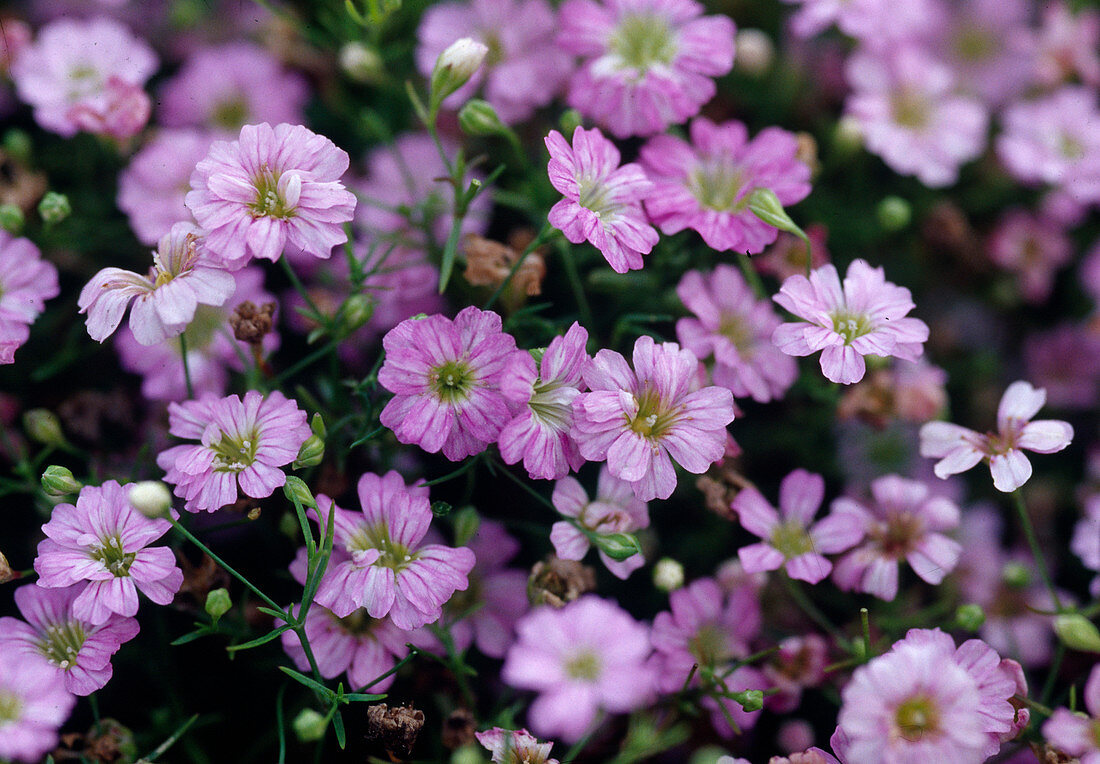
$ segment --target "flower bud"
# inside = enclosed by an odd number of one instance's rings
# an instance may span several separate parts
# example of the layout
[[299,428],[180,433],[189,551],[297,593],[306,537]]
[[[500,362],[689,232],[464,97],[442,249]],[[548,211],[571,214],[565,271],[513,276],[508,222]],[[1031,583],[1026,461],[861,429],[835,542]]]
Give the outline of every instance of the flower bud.
[[1031,585],[1033,579],[1032,574],[1028,567],[1021,563],[1013,561],[1006,563],[1002,569],[1001,577],[1005,584],[1014,588],[1024,588]]
[[671,592],[683,586],[685,578],[683,566],[678,561],[665,557],[657,562],[653,571],[653,581],[657,589],[666,592]]
[[1078,613],[1058,615],[1054,620],[1053,628],[1060,641],[1071,649],[1087,652],[1100,653],[1100,632],[1095,625],[1084,616]]
[[730,698],[741,705],[744,711],[750,713],[762,709],[763,705],[763,692],[760,690],[745,690],[743,691],[730,693]]
[[302,710],[292,722],[292,726],[297,737],[300,742],[314,742],[324,737],[328,724],[325,717],[313,709],[306,708]]
[[222,587],[208,591],[205,603],[205,611],[213,620],[216,625],[221,616],[230,610],[232,606],[232,602],[226,588]]
[[374,302],[368,294],[359,293],[349,296],[344,303],[341,314],[342,322],[341,329],[345,334],[350,334],[367,324],[370,320],[374,311]]
[[972,632],[977,632],[982,626],[986,619],[984,611],[980,605],[973,603],[967,603],[959,606],[956,611],[955,619],[960,628]]
[[572,136],[576,128],[583,124],[583,116],[575,109],[568,109],[562,113],[559,121],[559,125],[564,136],[568,137]]
[[302,445],[297,456],[291,467],[296,470],[308,467],[316,466],[322,462],[325,454],[325,444],[323,439],[315,435],[311,435]]
[[11,128],[3,135],[2,147],[3,151],[11,158],[22,163],[29,163],[32,157],[33,143],[28,133],[17,128]]
[[66,195],[51,191],[45,194],[38,205],[38,212],[44,222],[49,225],[54,225],[60,223],[70,215],[72,210],[71,205]]
[[287,476],[283,489],[285,496],[292,501],[308,507],[316,508],[316,502],[306,483],[299,478],[292,476]]
[[18,577],[5,556],[0,552],[0,584],[6,583]]
[[165,484],[159,481],[142,481],[135,484],[129,489],[128,497],[132,506],[145,516],[153,519],[168,517],[173,502],[171,493]]
[[876,208],[876,214],[880,225],[887,231],[898,231],[906,227],[911,220],[911,208],[908,202],[897,196],[890,195],[882,199]]
[[488,46],[467,36],[456,41],[441,53],[436,62],[431,77],[431,103],[436,108],[447,97],[467,83],[476,70],[480,67],[488,52]]
[[494,108],[486,101],[479,99],[471,99],[463,105],[459,112],[458,118],[460,127],[465,133],[475,136],[488,136],[506,133],[508,129],[500,120]]
[[25,220],[24,212],[15,204],[7,203],[0,206],[0,227],[11,234],[18,235],[22,230]]
[[639,544],[635,536],[631,534],[618,532],[620,533],[598,534],[592,541],[601,551],[614,560],[621,561],[628,559],[641,552]]
[[787,214],[777,196],[770,188],[756,188],[750,194],[748,200],[748,207],[757,217],[767,224],[786,232],[803,235],[800,229]]
[[838,122],[832,138],[834,148],[841,157],[850,157],[860,150],[863,144],[863,133],[858,121],[854,117],[844,116]]
[[464,546],[477,532],[480,525],[480,517],[476,510],[472,507],[465,507],[454,514],[454,520],[455,540],[456,546]]
[[452,753],[449,764],[485,764],[485,759],[480,749],[471,745],[467,745],[457,749]]
[[763,75],[771,67],[775,53],[775,48],[769,35],[761,30],[749,28],[738,31],[735,38],[735,66],[748,74],[756,76]]
[[377,84],[385,78],[385,64],[377,50],[358,41],[353,41],[345,44],[339,51],[338,57],[340,68],[348,78],[356,82],[367,84]]
[[49,410],[42,408],[37,408],[26,411],[23,416],[23,423],[24,429],[29,437],[40,444],[48,446],[60,446],[66,443],[59,419]]
[[57,465],[49,465],[41,476],[41,484],[44,492],[49,496],[57,498],[79,493],[83,486],[79,481],[75,480],[72,472],[67,468]]
[[322,439],[327,438],[327,431],[323,417],[319,412],[314,414],[310,421],[310,427],[312,434]]

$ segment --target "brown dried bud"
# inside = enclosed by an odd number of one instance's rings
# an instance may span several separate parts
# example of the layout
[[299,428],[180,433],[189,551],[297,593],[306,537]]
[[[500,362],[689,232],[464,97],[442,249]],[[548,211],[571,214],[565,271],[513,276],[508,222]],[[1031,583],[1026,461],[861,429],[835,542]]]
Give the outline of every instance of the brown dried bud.
[[936,205],[928,212],[921,225],[921,233],[928,246],[932,249],[955,257],[973,271],[980,271],[987,267],[984,257],[982,245],[965,214],[960,208],[950,202],[945,201]]
[[475,743],[476,720],[471,712],[463,707],[452,712],[443,723],[442,740],[444,747],[450,750],[455,750],[464,746]]
[[247,300],[237,305],[229,319],[229,324],[233,328],[235,339],[255,345],[261,343],[264,336],[272,330],[274,312],[277,305],[273,302],[265,303],[258,308],[255,304]]
[[15,572],[11,567],[8,561],[4,555],[0,552],[0,584],[6,583],[16,578],[17,576]]
[[215,563],[213,559],[204,553],[201,562],[197,565],[193,565],[185,555],[177,551],[176,557],[183,573],[183,581],[177,594],[176,601],[177,606],[181,603],[181,597],[188,597],[192,602],[186,608],[197,612],[203,609],[208,593],[213,589],[228,587],[230,579],[227,573]]
[[[533,237],[529,231],[517,231],[512,234],[507,245],[469,233],[464,241],[464,250],[467,260],[467,267],[464,275],[468,282],[475,286],[496,287],[503,283],[514,266],[523,250],[529,245]],[[522,302],[523,296],[536,296],[541,294],[541,284],[546,274],[545,260],[539,248],[527,254],[513,277],[507,293],[509,298],[506,302]]]
[[56,762],[67,761],[97,762],[107,764],[130,762],[137,756],[137,748],[131,731],[116,720],[109,718],[104,718],[90,728],[86,734],[76,733],[67,733],[60,736],[61,746],[54,750],[51,755]]
[[811,177],[815,176],[819,173],[821,166],[818,157],[818,147],[815,139],[809,132],[799,132],[795,135],[797,143],[795,158],[804,164],[810,169]]
[[577,561],[563,560],[551,554],[546,559],[535,564],[528,581],[528,598],[533,605],[548,604],[556,608],[560,608],[587,592],[595,590],[596,582],[594,569]]
[[378,741],[394,757],[405,759],[411,757],[412,749],[425,720],[423,712],[410,706],[389,708],[387,704],[376,704],[367,707],[368,726],[366,736],[368,740]]
[[45,174],[32,171],[22,162],[8,153],[0,150],[0,204],[12,204],[27,214],[33,209],[49,187]]
[[731,508],[732,502],[739,492],[751,484],[740,473],[728,466],[723,466],[712,470],[696,479],[695,485],[703,495],[706,508],[721,517],[731,521],[736,519],[736,514]]

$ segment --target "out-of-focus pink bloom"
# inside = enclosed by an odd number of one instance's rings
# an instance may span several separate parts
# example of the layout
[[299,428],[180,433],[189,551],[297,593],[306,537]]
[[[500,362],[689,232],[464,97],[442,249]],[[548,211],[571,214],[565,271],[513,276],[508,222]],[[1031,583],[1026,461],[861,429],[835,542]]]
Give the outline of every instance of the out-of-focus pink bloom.
[[[1070,545],[1071,550],[1077,555],[1084,567],[1092,571],[1100,573],[1100,493],[1087,497],[1085,501],[1084,514],[1076,523]],[[1090,594],[1094,597],[1100,597],[1100,574],[1090,583]]]
[[1044,6],[1037,38],[1037,52],[1035,64],[1035,77],[1042,87],[1053,87],[1076,75],[1085,84],[1096,88],[1100,83],[1100,13],[1093,9],[1084,8],[1074,11],[1064,2],[1053,0]]
[[601,709],[614,713],[624,713],[644,706],[653,696],[654,677],[646,662],[651,650],[649,627],[636,621],[616,604],[593,595],[586,595],[560,609],[543,606],[532,611],[517,623],[517,640],[508,651],[501,675],[504,682],[511,686],[540,692],[528,710],[530,727],[538,734],[557,737],[566,742],[577,741],[592,724]]
[[525,729],[515,730],[507,730],[499,727],[495,727],[490,730],[474,733],[478,742],[492,754],[491,761],[495,764],[559,764],[558,759],[548,758],[554,743],[541,743]]
[[1072,259],[1073,245],[1060,226],[1045,218],[1019,209],[1007,212],[1000,220],[997,227],[990,236],[988,248],[990,258],[998,265],[1017,274],[1021,295],[1031,303],[1043,303],[1049,298],[1053,285],[1055,271]]
[[667,235],[689,228],[697,231],[710,248],[750,254],[760,252],[775,240],[778,232],[748,209],[749,196],[756,189],[771,189],[784,206],[800,202],[810,191],[810,168],[796,158],[799,143],[793,134],[776,127],[766,128],[750,141],[744,123],[733,121],[717,124],[700,116],[690,124],[691,143],[671,135],[655,136],[643,146],[640,156],[641,165],[654,185],[646,198],[645,208],[653,222]]
[[785,476],[780,487],[780,513],[776,511],[755,487],[746,487],[738,493],[731,506],[743,527],[764,541],[738,549],[738,555],[746,572],[752,573],[784,568],[790,577],[814,584],[824,579],[832,569],[832,563],[823,555],[844,552],[861,541],[867,529],[865,520],[857,515],[834,512],[817,522],[813,520],[824,498],[825,485],[822,476],[798,469]]
[[423,15],[417,34],[419,42],[416,53],[417,66],[424,77],[430,77],[438,57],[449,45],[464,37],[479,41],[489,47],[485,61],[465,85],[443,101],[448,108],[457,108],[483,86],[485,97],[504,123],[513,124],[529,118],[536,108],[547,105],[560,90],[572,70],[570,56],[552,41],[558,25],[553,8],[543,0],[473,0],[469,2],[450,2],[432,6]]
[[26,622],[10,617],[0,618],[0,651],[23,656],[27,661],[43,661],[63,678],[65,688],[76,695],[86,696],[105,686],[112,676],[111,658],[121,645],[136,636],[140,628],[136,619],[112,614],[105,623],[96,625],[73,614],[73,603],[85,587],[78,584],[62,589],[54,589],[26,584],[15,591],[14,600]]
[[200,441],[199,443],[175,446],[160,453],[157,458],[158,467],[166,471],[165,482],[175,485],[174,493],[186,500],[185,509],[189,511],[214,511],[238,499],[238,484],[245,495],[257,498],[269,496],[287,480],[281,468],[295,460],[301,446],[310,435],[305,412],[298,408],[296,402],[276,390],[265,396],[256,390],[249,390],[242,401],[236,394],[220,399],[212,394],[196,400],[169,404],[170,433],[178,438]]
[[[768,248],[760,255],[752,258],[753,263],[761,273],[774,276],[781,282],[794,275],[807,273],[807,245],[802,239],[791,233],[780,232],[775,243]],[[831,256],[826,247],[827,229],[824,225],[814,223],[805,227],[805,232],[810,242],[809,252],[811,269],[816,269],[831,261]]]
[[[574,518],[577,524],[566,521],[555,522],[549,536],[560,559],[581,560],[587,553],[591,542],[582,528],[597,534],[630,533],[648,527],[650,522],[647,503],[636,497],[630,483],[614,477],[605,464],[599,474],[596,498],[590,501],[583,487],[575,478],[568,476],[557,481],[551,498],[555,508],[564,516]],[[605,566],[617,577],[624,580],[646,561],[640,552],[624,560],[614,560],[601,549],[599,555]]]
[[1097,396],[1100,379],[1100,328],[1089,325],[1082,326],[1066,323],[1047,331],[1032,333],[1026,338],[1023,351],[1028,377],[1035,380],[1047,393],[1047,401],[1057,408],[1093,409],[1097,404]]
[[66,721],[77,699],[66,690],[64,678],[42,661],[28,661],[14,651],[2,651],[0,655],[0,697],[6,714],[0,724],[0,757],[27,762],[37,762],[58,744],[58,728]]
[[198,50],[191,55],[176,74],[162,85],[157,112],[159,122],[168,128],[199,127],[236,134],[244,124],[301,124],[308,91],[305,81],[299,74],[287,71],[271,53],[254,43],[239,41]]
[[438,620],[442,614],[442,606],[457,591],[468,587],[468,575],[475,562],[474,553],[464,547],[452,548],[438,544],[422,544],[432,518],[427,487],[407,487],[399,474],[392,470],[382,477],[366,472],[357,483],[362,513],[339,508],[329,497],[319,494],[316,519],[322,528],[327,527],[330,512],[334,513],[334,543],[347,553],[347,558],[327,569],[317,592],[316,601],[341,618],[346,617],[358,608],[364,608],[374,618],[389,617],[399,629],[410,630]]
[[1086,682],[1082,699],[1088,715],[1081,712],[1073,712],[1063,707],[1055,709],[1054,714],[1042,725],[1042,734],[1059,752],[1071,757],[1078,757],[1082,764],[1096,764],[1100,759],[1100,742],[1097,738],[1096,731],[1100,718],[1100,665],[1094,665]]
[[[829,661],[829,643],[820,635],[811,633],[804,636],[788,637],[780,642],[775,657],[763,666],[764,674],[779,691],[765,699],[766,706],[777,713],[790,713],[799,706],[804,688],[818,686],[825,677],[825,669]],[[798,749],[806,748],[808,742],[812,742],[812,737],[793,748]]]
[[198,224],[208,230],[207,247],[230,268],[242,267],[251,257],[278,260],[288,243],[324,260],[330,258],[332,248],[347,241],[344,224],[353,220],[356,198],[339,182],[349,165],[348,155],[329,140],[300,125],[264,123],[242,127],[238,141],[215,141],[206,157],[198,163],[190,181],[192,190],[185,196]]
[[643,501],[669,498],[677,483],[672,459],[690,473],[700,474],[725,454],[727,425],[734,419],[733,404],[729,389],[712,386],[697,389],[695,383],[698,362],[693,354],[674,343],[656,344],[649,335],[635,340],[632,370],[620,353],[606,349],[600,350],[583,374],[590,391],[575,398],[573,436],[586,460],[606,462],[611,475],[631,483],[636,496]]
[[715,384],[729,388],[735,397],[749,396],[762,403],[781,398],[797,376],[797,365],[793,358],[779,350],[771,341],[772,334],[781,321],[767,300],[757,300],[742,275],[733,266],[719,264],[712,273],[705,275],[698,271],[687,271],[677,287],[677,296],[696,317],[679,319],[676,326],[677,336],[683,346],[705,361],[713,355],[712,378]]
[[639,165],[632,163],[620,166],[621,157],[617,148],[596,129],[587,130],[578,126],[573,133],[571,145],[554,129],[544,139],[550,154],[548,172],[551,183],[565,198],[555,204],[548,216],[549,223],[561,231],[571,243],[580,243],[587,240],[601,252],[614,271],[621,273],[643,268],[642,255],[648,254],[659,239],[657,231],[648,223],[641,201],[651,192],[653,185]]
[[1024,183],[1043,183],[1063,188],[1074,196],[1081,196],[1079,174],[1083,165],[1100,160],[1100,132],[1092,128],[1100,119],[1095,90],[1076,86],[1066,86],[1050,94],[1031,101],[1021,101],[1007,108],[1002,118],[1003,130],[996,140],[996,154],[1013,177]]
[[380,421],[404,443],[415,443],[430,453],[442,452],[449,459],[456,461],[480,452],[497,439],[510,417],[507,402],[500,390],[501,377],[515,344],[514,338],[502,331],[502,321],[498,314],[469,306],[459,313],[453,321],[441,315],[405,320],[382,338],[386,357],[378,376],[379,383],[395,395],[381,412]]
[[120,139],[132,136],[144,126],[151,110],[150,99],[141,88],[158,67],[157,58],[151,49],[124,26],[109,18],[100,17],[85,21],[58,19],[41,28],[33,44],[21,51],[11,67],[11,73],[21,99],[33,106],[35,119],[44,129],[69,137],[82,130],[108,134]]
[[959,526],[959,508],[949,499],[931,494],[927,484],[894,475],[889,475],[873,481],[870,486],[873,502],[870,508],[852,499],[844,497],[834,500],[832,507],[834,515],[848,515],[852,521],[864,524],[868,540],[839,560],[834,568],[834,580],[841,589],[865,592],[891,602],[897,596],[899,561],[904,558],[921,579],[933,585],[940,583],[954,568],[962,551],[961,545],[943,534]]
[[773,299],[780,305],[807,323],[785,323],[774,329],[773,342],[786,354],[803,357],[822,349],[820,364],[824,376],[835,383],[850,384],[862,379],[866,369],[864,355],[892,356],[915,362],[923,353],[923,343],[928,339],[929,329],[922,320],[905,317],[915,307],[909,290],[886,281],[883,268],[872,268],[865,260],[857,259],[849,266],[842,286],[836,269],[831,263],[814,270],[809,277],[795,275],[788,278]]
[[912,37],[918,33],[927,30],[935,17],[935,7],[927,0],[783,0],[801,6],[790,22],[791,29],[797,37],[812,37],[835,23],[842,32],[865,43],[886,46]]
[[57,270],[52,264],[42,259],[38,247],[28,239],[20,237],[16,238],[0,229],[0,365],[14,363],[14,352],[29,338],[29,328],[44,309],[46,300],[56,297],[60,291]]
[[7,17],[4,20],[4,31],[0,38],[0,73],[8,78],[10,68],[17,56],[31,44],[32,38],[32,32],[30,26],[23,21],[15,18]]
[[49,522],[41,527],[46,539],[40,542],[34,566],[39,576],[38,585],[51,588],[67,587],[77,583],[87,584],[72,603],[72,616],[96,625],[108,623],[113,614],[130,617],[138,613],[138,590],[159,605],[171,603],[184,578],[169,547],[147,547],[150,543],[163,535],[171,526],[166,520],[146,518],[131,506],[126,488],[111,479],[100,486],[86,486],[80,491],[76,505],[60,504],[54,508]]
[[940,459],[935,466],[935,474],[942,479],[966,471],[982,461],[989,463],[995,487],[1002,492],[1010,492],[1027,482],[1032,473],[1031,464],[1022,451],[1027,450],[1046,454],[1061,451],[1071,442],[1074,433],[1071,424],[1058,420],[1030,421],[1046,403],[1046,390],[1033,388],[1027,381],[1016,381],[1007,388],[999,405],[997,417],[997,432],[984,434],[947,422],[928,422],[920,430],[920,452],[922,456]]
[[846,103],[846,113],[856,119],[862,131],[867,150],[881,157],[894,171],[904,175],[914,175],[928,187],[944,187],[955,183],[961,165],[979,156],[985,148],[988,114],[977,100],[956,93],[953,71],[920,48],[910,45],[898,45],[874,53],[862,51],[852,55],[846,67],[847,78],[853,90]]
[[78,302],[81,313],[87,313],[87,328],[92,339],[102,342],[114,332],[131,300],[135,300],[131,309],[129,325],[135,339],[142,345],[153,345],[182,334],[193,319],[199,305],[221,306],[234,291],[234,277],[210,256],[201,232],[190,223],[180,222],[162,237],[153,256],[153,265],[146,276],[112,267],[101,270],[82,289]]
[[119,174],[117,204],[128,216],[131,228],[142,243],[152,245],[169,232],[174,224],[191,219],[191,213],[185,204],[185,197],[190,188],[189,179],[197,163],[206,156],[213,139],[209,134],[191,130],[162,130],[133,157],[128,166]]
[[652,135],[694,116],[717,91],[713,78],[727,74],[733,65],[735,25],[726,15],[702,16],[704,6],[692,0],[618,0],[604,4],[591,0],[569,0],[561,6],[558,42],[567,52],[585,58],[569,84],[568,104],[607,129],[619,139],[634,135]]

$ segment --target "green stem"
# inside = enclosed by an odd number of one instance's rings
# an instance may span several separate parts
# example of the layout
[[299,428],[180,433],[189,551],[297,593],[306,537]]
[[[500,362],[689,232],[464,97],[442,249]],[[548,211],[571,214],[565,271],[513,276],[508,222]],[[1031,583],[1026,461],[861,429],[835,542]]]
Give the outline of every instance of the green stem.
[[189,400],[194,399],[194,392],[192,380],[189,368],[188,353],[186,338],[186,332],[179,334],[179,342],[187,395]]
[[797,604],[810,619],[833,636],[835,640],[847,650],[849,646],[849,642],[838,627],[831,622],[814,604],[791,577],[785,573],[781,577],[788,592]]
[[1017,488],[1012,494],[1024,533],[1044,583],[1058,612],[1062,612],[1063,606],[1050,574],[1027,510],[1021,490]]
[[300,280],[294,272],[286,256],[279,257],[279,259],[285,272],[293,287],[297,291],[313,314],[313,320],[329,329],[329,322],[327,318],[319,309]]
[[581,323],[587,326],[593,326],[593,319],[591,309],[587,300],[574,258],[572,247],[564,243],[559,248],[568,278],[577,303],[581,319]]
[[[230,566],[200,541],[189,531],[175,519],[169,517],[168,520],[177,531],[195,545],[232,576],[238,580],[270,606],[274,610],[285,613],[284,608],[264,593],[249,580]],[[288,615],[284,620],[292,622]]]
[[748,284],[749,284],[757,298],[762,299],[767,299],[768,295],[763,283],[755,268],[752,264],[748,255],[736,257],[739,266]]

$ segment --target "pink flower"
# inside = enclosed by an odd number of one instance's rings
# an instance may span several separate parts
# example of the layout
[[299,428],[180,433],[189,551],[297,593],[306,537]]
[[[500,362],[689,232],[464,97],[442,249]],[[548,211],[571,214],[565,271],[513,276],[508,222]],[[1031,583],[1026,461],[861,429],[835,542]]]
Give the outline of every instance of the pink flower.
[[804,636],[787,637],[778,644],[778,650],[773,659],[762,668],[772,686],[780,691],[768,697],[765,702],[769,709],[778,713],[789,713],[795,711],[800,704],[804,688],[817,686],[824,680],[829,659],[829,643],[820,635],[811,633]]
[[1056,708],[1052,716],[1042,725],[1042,734],[1046,737],[1050,744],[1069,757],[1078,757],[1082,764],[1097,764],[1100,760],[1100,742],[1097,738],[1096,731],[1100,714],[1100,665],[1093,665],[1084,689],[1083,699],[1088,715],[1079,711],[1073,712],[1066,708]]
[[58,729],[68,717],[77,699],[66,690],[64,679],[49,666],[41,661],[27,661],[15,652],[0,652],[0,706],[6,711],[0,722],[0,758],[31,762],[37,762],[58,744]]
[[698,362],[693,354],[674,343],[656,344],[650,336],[642,336],[634,343],[633,371],[619,353],[606,349],[600,350],[583,374],[590,391],[575,398],[573,436],[586,460],[606,462],[611,475],[631,483],[635,494],[641,501],[669,498],[677,483],[672,459],[689,472],[700,474],[725,454],[726,426],[734,419],[732,396],[728,389],[712,386],[694,390]]
[[440,54],[456,40],[466,37],[482,42],[490,49],[485,61],[466,84],[443,102],[449,108],[458,108],[484,84],[484,98],[493,106],[503,123],[512,124],[528,119],[537,108],[548,104],[558,92],[572,70],[570,57],[552,41],[558,25],[553,8],[543,0],[473,0],[469,3],[451,2],[431,6],[424,14],[417,32],[419,42],[416,53],[417,66],[424,77],[429,77]]
[[934,466],[935,475],[942,479],[965,471],[982,461],[989,464],[996,489],[1009,493],[1026,483],[1032,473],[1032,467],[1023,450],[1046,454],[1062,451],[1071,441],[1074,434],[1071,424],[1058,420],[1030,421],[1046,403],[1046,391],[1034,388],[1027,381],[1016,381],[1007,388],[1000,402],[997,417],[998,432],[983,434],[946,422],[929,422],[920,429],[920,452],[922,456],[940,459]]
[[461,311],[453,321],[441,315],[405,320],[382,338],[386,356],[378,377],[379,384],[395,394],[382,411],[379,420],[404,443],[415,443],[430,453],[442,451],[447,458],[456,461],[480,452],[497,439],[510,417],[506,400],[500,391],[501,377],[516,342],[511,336],[502,332],[499,314],[469,306]]
[[175,437],[201,441],[197,444],[175,446],[158,454],[157,465],[166,471],[165,482],[175,485],[174,493],[186,500],[185,509],[189,511],[214,511],[237,500],[239,488],[246,495],[256,498],[268,497],[287,480],[281,468],[295,460],[301,446],[310,435],[305,412],[278,390],[264,396],[259,391],[249,390],[242,401],[236,394],[220,399],[211,394],[198,400],[168,404],[170,431]]
[[909,290],[886,281],[883,268],[872,268],[865,260],[857,259],[850,264],[842,286],[836,269],[831,263],[814,270],[808,279],[802,275],[789,276],[773,299],[780,305],[808,323],[785,323],[775,329],[772,341],[786,354],[802,357],[823,349],[820,361],[822,372],[830,381],[846,384],[861,381],[866,371],[865,355],[892,356],[915,362],[922,354],[929,332],[927,325],[918,319],[905,317],[914,307]]
[[961,544],[943,534],[959,525],[959,508],[943,496],[931,496],[928,486],[918,481],[889,475],[872,481],[870,489],[874,502],[869,509],[853,499],[842,497],[832,503],[833,516],[849,517],[849,522],[863,524],[868,541],[843,557],[834,567],[834,580],[841,589],[865,592],[891,602],[898,593],[898,563],[903,557],[919,577],[930,584],[938,584],[955,568],[962,550]]
[[129,324],[135,339],[143,345],[153,345],[182,334],[193,319],[198,305],[221,306],[234,291],[234,277],[209,256],[201,232],[189,223],[177,223],[161,239],[153,257],[154,264],[147,277],[114,267],[101,270],[82,289],[78,302],[81,313],[87,313],[87,328],[92,339],[102,342],[115,331],[130,300],[136,298],[131,311]]
[[934,8],[928,0],[832,0],[783,0],[802,7],[790,19],[791,29],[796,36],[805,38],[814,36],[834,23],[842,32],[863,42],[885,45],[914,36],[929,27]]
[[672,124],[680,124],[696,114],[717,90],[712,78],[726,75],[733,65],[735,24],[727,17],[719,15],[702,17],[703,6],[691,0],[613,0],[604,4],[591,0],[567,0],[560,9],[561,30],[557,41],[567,52],[585,58],[580,69],[573,75],[568,92],[568,104],[608,129],[618,138],[659,133]]
[[540,735],[560,737],[565,742],[577,741],[591,725],[600,709],[615,713],[624,713],[641,707],[649,701],[653,691],[653,676],[645,662],[651,651],[649,629],[612,602],[593,595],[586,595],[559,610],[546,606],[535,609],[517,624],[518,641],[509,649],[501,674],[504,682],[511,686],[540,692],[528,710],[530,726]]
[[157,58],[151,49],[121,24],[108,18],[100,17],[85,21],[58,19],[42,28],[33,44],[22,51],[12,64],[11,73],[20,97],[33,106],[35,119],[41,127],[69,138],[81,130],[107,134],[120,139],[134,135],[146,124],[150,111],[150,99],[141,88],[158,67]]
[[1051,87],[1071,78],[1076,74],[1084,84],[1095,88],[1100,84],[1100,13],[1086,8],[1073,11],[1065,1],[1053,0],[1044,6],[1037,38],[1036,79],[1043,87]]
[[231,268],[242,267],[250,257],[278,260],[288,243],[322,259],[329,259],[332,248],[348,240],[342,224],[352,221],[356,198],[339,182],[349,165],[348,155],[329,140],[300,125],[244,125],[236,142],[216,141],[191,176],[191,190],[185,198],[199,225],[208,230],[207,247]]
[[617,148],[596,129],[587,130],[577,126],[570,146],[561,134],[553,129],[544,140],[551,156],[547,169],[551,183],[565,198],[555,204],[548,216],[549,223],[561,231],[571,243],[580,243],[586,240],[598,248],[616,273],[643,268],[642,255],[648,254],[659,239],[657,232],[647,221],[641,202],[653,187],[640,166],[633,162],[619,167],[621,157]]
[[130,617],[137,613],[139,590],[157,604],[165,605],[171,602],[183,579],[182,571],[176,566],[174,553],[167,547],[147,547],[150,543],[163,535],[171,526],[166,520],[146,518],[131,506],[126,488],[111,479],[100,486],[85,486],[80,492],[76,505],[60,504],[54,508],[49,522],[41,527],[46,539],[40,542],[34,566],[39,576],[38,586],[57,588],[88,582],[72,603],[72,616],[95,625],[107,624],[114,614]]
[[495,764],[559,764],[558,760],[548,757],[554,743],[541,743],[525,729],[515,730],[507,730],[497,726],[490,730],[482,732],[475,732],[475,737],[481,745],[492,753],[491,761]]
[[26,585],[17,589],[13,598],[26,622],[10,617],[0,618],[0,647],[33,661],[44,661],[58,676],[63,677],[65,689],[77,695],[86,696],[105,686],[112,676],[111,658],[123,644],[138,634],[139,626],[136,619],[112,614],[104,624],[96,625],[73,614],[73,603],[85,587],[76,585],[61,589],[49,589],[34,585]]
[[853,90],[846,103],[846,112],[856,119],[863,133],[867,150],[879,156],[895,171],[904,175],[915,175],[927,187],[949,186],[957,180],[959,165],[978,157],[985,147],[988,116],[983,106],[974,99],[956,94],[953,71],[914,45],[887,47],[878,53],[857,52],[848,61],[846,73]]
[[[1094,494],[1085,500],[1084,515],[1076,522],[1070,545],[1071,550],[1077,555],[1084,567],[1094,572],[1100,572],[1100,494]],[[1094,597],[1100,597],[1100,576],[1096,576],[1090,584],[1090,593]]]
[[1097,404],[1097,393],[1100,386],[1100,376],[1096,372],[1100,365],[1100,326],[1064,323],[1045,331],[1029,334],[1024,341],[1023,353],[1027,375],[1048,392],[1048,403],[1058,408],[1093,409]]
[[501,376],[501,391],[513,407],[519,407],[519,412],[504,427],[499,436],[500,455],[507,464],[514,464],[522,458],[524,466],[532,478],[557,479],[579,469],[585,462],[569,433],[573,423],[572,404],[583,385],[582,370],[589,360],[585,347],[588,339],[588,332],[575,321],[565,335],[555,337],[542,354],[537,366],[530,352],[519,349],[512,354]]
[[679,319],[676,326],[677,336],[683,346],[704,361],[713,355],[712,378],[715,384],[729,388],[735,397],[749,396],[762,403],[781,398],[797,377],[797,364],[790,356],[780,351],[771,341],[772,333],[781,322],[767,300],[756,300],[744,278],[733,266],[719,264],[710,275],[688,270],[677,287],[677,296],[696,317]]
[[475,562],[474,554],[467,548],[452,548],[437,544],[421,545],[432,518],[427,488],[418,486],[407,488],[399,473],[392,471],[381,477],[367,472],[360,479],[357,487],[363,515],[337,507],[329,497],[318,495],[317,521],[322,528],[327,526],[329,512],[334,512],[334,544],[349,554],[345,560],[330,565],[317,591],[316,601],[343,619],[362,606],[374,618],[389,617],[399,629],[410,630],[438,620],[442,614],[442,607],[457,590],[465,590],[468,585],[468,575]]
[[653,222],[667,235],[690,228],[698,232],[709,247],[721,251],[730,250],[739,253],[757,253],[776,240],[778,231],[760,219],[748,209],[748,196],[758,188],[771,189],[783,205],[795,204],[810,193],[810,169],[795,157],[799,145],[794,135],[779,128],[767,128],[750,141],[744,123],[734,121],[717,124],[699,116],[690,125],[691,144],[673,135],[656,135],[641,148],[640,162],[654,186],[644,202]]
[[46,300],[57,296],[60,290],[56,268],[50,263],[42,259],[39,249],[28,238],[14,238],[0,229],[0,365],[13,363],[15,350],[28,340],[30,326],[44,309]]
[[[575,478],[568,476],[557,481],[552,496],[553,505],[562,515],[575,519],[576,524],[566,521],[555,522],[550,537],[558,557],[569,560],[581,560],[588,552],[590,541],[582,528],[596,534],[629,533],[648,527],[650,522],[646,503],[635,496],[631,484],[613,477],[605,464],[600,471],[596,498],[590,502],[583,487]],[[624,560],[614,560],[601,549],[599,555],[605,566],[617,577],[624,580],[635,570],[645,563],[643,555],[638,553]]]
[[1079,172],[1086,163],[1100,161],[1100,134],[1090,127],[1100,119],[1095,90],[1076,86],[1065,86],[1050,94],[1032,101],[1022,101],[1007,108],[1003,116],[1003,130],[996,140],[996,154],[1012,176],[1022,182],[1032,184],[1042,183],[1063,188],[1074,196],[1086,196],[1080,187]]
[[799,469],[787,475],[780,486],[779,515],[758,490],[750,486],[739,492],[731,505],[743,527],[765,541],[738,549],[738,555],[747,573],[775,570],[782,566],[790,577],[814,584],[826,578],[833,566],[823,555],[844,552],[861,541],[865,532],[865,523],[858,517],[835,512],[811,525],[824,497],[825,484],[821,476]]

